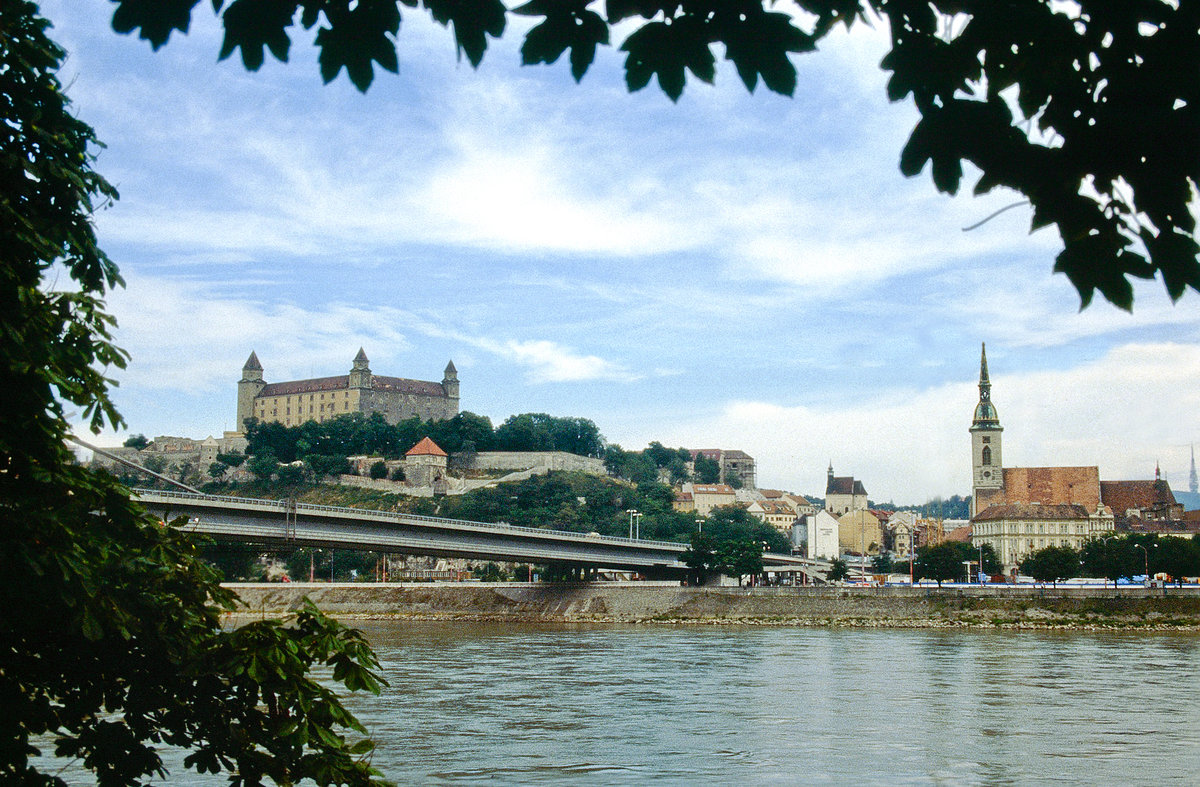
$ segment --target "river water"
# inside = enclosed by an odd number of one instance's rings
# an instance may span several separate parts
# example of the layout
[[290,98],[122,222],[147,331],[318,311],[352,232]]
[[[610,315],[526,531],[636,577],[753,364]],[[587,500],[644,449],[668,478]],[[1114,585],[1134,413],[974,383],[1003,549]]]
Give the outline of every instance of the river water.
[[[1200,784],[1200,635],[803,628],[734,626],[590,626],[420,622],[361,623],[380,655],[390,686],[381,697],[359,696],[348,702],[380,743],[374,763],[399,784],[627,784],[651,781],[669,784],[852,784]],[[221,783],[198,779],[175,765],[170,784]]]

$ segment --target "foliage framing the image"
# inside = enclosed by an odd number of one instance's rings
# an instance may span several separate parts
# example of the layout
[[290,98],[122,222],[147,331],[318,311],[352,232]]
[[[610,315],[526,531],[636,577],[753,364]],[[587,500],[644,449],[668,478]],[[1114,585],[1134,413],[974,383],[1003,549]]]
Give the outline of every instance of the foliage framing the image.
[[[322,77],[328,83],[344,69],[358,90],[368,89],[376,66],[397,72],[395,40],[401,20],[400,5],[424,8],[438,23],[452,28],[459,54],[478,66],[491,39],[504,34],[508,12],[533,19],[521,49],[524,64],[554,63],[567,51],[572,77],[580,81],[601,47],[609,46],[615,25],[631,31],[621,44],[628,90],[640,90],[654,80],[673,102],[682,95],[688,76],[713,83],[719,51],[751,92],[760,84],[787,96],[802,88],[790,55],[815,51],[821,39],[840,25],[887,24],[892,46],[880,65],[891,73],[887,93],[892,102],[911,98],[921,116],[901,154],[900,170],[911,177],[929,168],[936,188],[952,195],[961,188],[965,161],[982,173],[973,188],[978,195],[1002,186],[1023,196],[1032,208],[1031,230],[1054,225],[1064,245],[1053,266],[1069,278],[1087,307],[1097,291],[1116,306],[1132,309],[1131,279],[1160,277],[1172,300],[1200,286],[1195,206],[1200,172],[1200,4],[1197,0],[1073,0],[790,0],[533,0],[510,10],[497,0],[211,0],[226,30],[220,57],[239,51],[247,69],[260,68],[267,50],[280,61],[288,60],[293,25],[314,29]],[[115,0],[114,29],[138,33],[158,49],[175,30],[186,32],[197,0]]]
[[[234,630],[222,629],[222,616],[236,601],[186,537],[148,515],[113,478],[76,465],[64,442],[69,432],[63,403],[80,409],[93,428],[121,425],[102,369],[125,366],[126,355],[111,343],[112,318],[104,311],[102,296],[121,282],[115,265],[100,250],[90,221],[93,212],[117,194],[91,167],[96,143],[91,128],[71,115],[56,74],[65,53],[44,34],[48,25],[33,2],[10,0],[0,3],[0,215],[0,387],[7,401],[0,429],[0,742],[0,783],[61,784],[62,759],[37,760],[39,752],[77,760],[105,785],[127,785],[165,774],[156,746],[171,745],[187,749],[186,765],[203,772],[230,771],[236,784],[293,783],[309,777],[321,783],[369,784],[374,778],[365,731],[328,686],[309,676],[314,667],[330,668],[335,684],[377,692],[381,683],[374,655],[360,634],[307,607],[291,627],[267,620]],[[53,277],[70,281],[61,291],[49,284]]]

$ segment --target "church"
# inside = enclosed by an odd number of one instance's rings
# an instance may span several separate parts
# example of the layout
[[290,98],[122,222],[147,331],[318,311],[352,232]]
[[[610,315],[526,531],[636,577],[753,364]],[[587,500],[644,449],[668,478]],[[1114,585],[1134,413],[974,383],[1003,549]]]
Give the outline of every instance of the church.
[[972,545],[990,544],[1007,572],[1013,570],[1026,555],[1049,546],[1068,546],[1079,550],[1085,542],[1117,529],[1126,529],[1130,520],[1162,520],[1180,515],[1182,506],[1177,505],[1166,481],[1158,477],[1153,481],[1101,481],[1098,466],[1049,467],[1004,467],[1002,460],[1002,429],[996,407],[992,401],[985,345],[982,347],[978,401],[970,429],[972,452]]
[[1004,468],[1002,462],[1002,430],[997,410],[992,400],[985,345],[981,351],[979,398],[970,430],[972,446],[972,545],[990,544],[1006,572],[1014,571],[1021,560],[1030,553],[1049,546],[1069,546],[1078,550],[1085,542],[1114,528],[1112,512],[1102,502],[1098,466],[1021,468]]
[[424,420],[444,420],[452,418],[459,413],[459,381],[453,361],[447,363],[441,383],[372,374],[365,351],[360,348],[347,375],[272,383],[265,382],[263,368],[253,350],[243,367],[241,379],[238,384],[236,425],[239,433],[244,433],[246,421],[253,418],[261,422],[277,422],[289,426],[297,426],[311,420],[321,422],[337,416],[353,413],[380,413],[390,425],[416,416]]

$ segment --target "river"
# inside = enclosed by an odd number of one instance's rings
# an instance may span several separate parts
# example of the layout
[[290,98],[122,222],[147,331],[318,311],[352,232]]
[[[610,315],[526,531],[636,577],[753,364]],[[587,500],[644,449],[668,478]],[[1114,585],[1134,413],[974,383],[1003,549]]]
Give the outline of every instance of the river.
[[[430,622],[365,622],[360,625],[376,647],[391,685],[381,697],[358,696],[348,702],[380,743],[374,763],[399,784],[486,782],[502,784],[697,784],[841,784],[882,781],[891,784],[1196,784],[1200,770],[1200,635],[708,626],[590,626]],[[221,783],[196,778],[175,765],[170,784]]]

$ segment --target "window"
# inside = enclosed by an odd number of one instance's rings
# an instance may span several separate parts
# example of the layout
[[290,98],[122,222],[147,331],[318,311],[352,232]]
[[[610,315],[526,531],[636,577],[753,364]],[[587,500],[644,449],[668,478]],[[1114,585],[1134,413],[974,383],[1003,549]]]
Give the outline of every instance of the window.
[[982,464],[989,466],[992,464],[992,454],[991,450],[989,446],[984,446],[982,450]]

